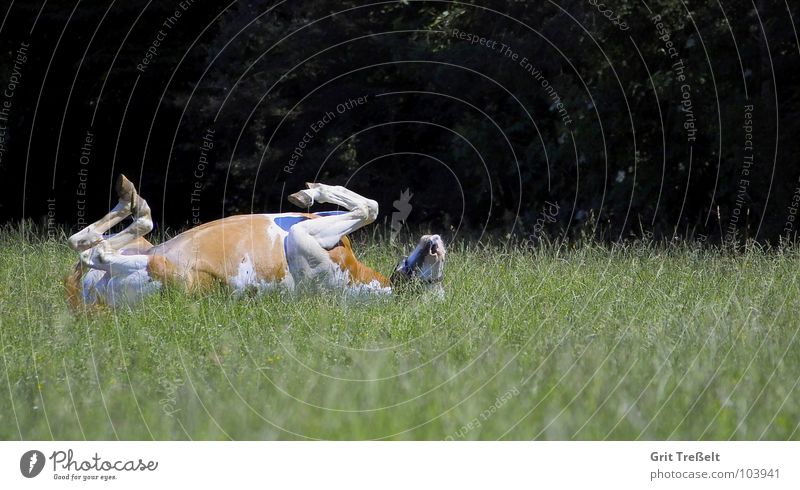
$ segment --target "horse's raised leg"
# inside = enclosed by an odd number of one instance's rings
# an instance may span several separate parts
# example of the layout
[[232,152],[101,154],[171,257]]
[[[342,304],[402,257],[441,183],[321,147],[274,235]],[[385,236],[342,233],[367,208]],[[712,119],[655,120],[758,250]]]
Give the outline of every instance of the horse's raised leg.
[[129,216],[133,216],[134,221],[124,230],[105,240],[108,244],[109,248],[113,250],[118,250],[127,244],[150,232],[153,226],[150,209],[145,200],[138,195],[133,185],[124,175],[120,175],[116,185],[119,202],[109,213],[99,220],[89,225],[70,237],[68,243],[75,251],[83,252],[105,241],[102,234]]
[[[80,260],[86,272],[79,277],[83,300],[87,303],[104,303],[109,305],[130,304],[140,299],[150,292],[159,289],[165,280],[170,278],[174,269],[165,258],[138,254],[123,253],[123,248],[151,231],[153,226],[150,209],[146,201],[140,197],[132,183],[121,174],[116,185],[119,202],[107,215],[70,237],[69,243],[72,248],[80,252]],[[120,232],[105,239],[102,234],[128,216],[132,216],[133,222]]]
[[[365,198],[341,186],[331,186],[323,184],[307,184],[309,188],[298,192],[289,196],[289,201],[301,207],[308,207],[315,202],[336,204],[347,209],[347,212],[303,221],[291,227],[286,238],[286,257],[288,265],[296,284],[304,282],[320,283],[333,286],[342,280],[341,267],[332,258],[329,251],[338,245],[344,236],[374,221],[378,214],[378,205],[376,201]],[[344,279],[352,280],[352,277]]]
[[290,202],[301,207],[310,207],[314,202],[335,204],[346,208],[349,212],[304,221],[292,227],[292,231],[299,226],[299,231],[314,239],[321,247],[328,249],[336,245],[342,237],[374,221],[378,214],[378,205],[376,201],[364,197],[341,186],[333,186],[322,184],[308,183],[308,189],[300,191],[289,196]]

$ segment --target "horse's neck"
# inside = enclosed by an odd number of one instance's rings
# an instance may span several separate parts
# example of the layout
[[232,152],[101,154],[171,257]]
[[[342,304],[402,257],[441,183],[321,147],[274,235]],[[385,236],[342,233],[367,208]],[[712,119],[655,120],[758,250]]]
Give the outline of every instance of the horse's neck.
[[383,287],[390,287],[389,280],[383,275],[362,263],[355,257],[349,239],[345,236],[338,245],[329,251],[330,258],[335,263],[339,265],[341,269],[348,272],[351,279],[354,283],[368,285],[372,284],[376,281]]
[[380,286],[385,288],[390,286],[390,282],[385,276],[371,268],[357,261],[359,271],[355,279],[356,282],[363,284],[373,284],[376,280],[380,285]]

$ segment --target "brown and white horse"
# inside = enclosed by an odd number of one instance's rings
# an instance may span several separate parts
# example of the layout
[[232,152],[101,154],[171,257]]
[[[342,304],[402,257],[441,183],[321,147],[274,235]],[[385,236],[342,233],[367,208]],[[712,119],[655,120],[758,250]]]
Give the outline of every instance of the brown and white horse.
[[[393,284],[414,280],[440,287],[445,259],[445,246],[439,235],[425,235],[411,254],[400,262],[389,279],[358,261],[352,250],[348,234],[374,221],[379,213],[377,203],[340,186],[307,183],[308,188],[289,196],[289,201],[302,208],[308,208],[315,203],[329,203],[344,207],[347,211],[315,213],[289,213],[237,215],[200,225],[154,247],[144,236],[153,229],[150,209],[129,180],[121,174],[116,185],[119,202],[108,214],[70,237],[69,245],[80,254],[80,260],[65,280],[70,304],[76,307],[82,304],[115,306],[134,303],[168,285],[182,286],[189,291],[199,291],[218,283],[226,284],[236,291],[311,288],[316,290],[334,288],[368,292],[391,293]],[[134,221],[121,232],[107,237],[102,234],[130,215]]]

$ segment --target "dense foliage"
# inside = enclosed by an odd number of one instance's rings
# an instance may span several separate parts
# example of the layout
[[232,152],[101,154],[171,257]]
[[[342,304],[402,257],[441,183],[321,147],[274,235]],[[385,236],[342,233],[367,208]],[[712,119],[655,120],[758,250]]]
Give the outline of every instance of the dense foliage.
[[[798,44],[794,26],[797,10],[785,1],[589,1],[531,2],[361,1],[219,2],[180,0],[168,2],[13,3],[0,34],[5,60],[0,71],[2,83],[21,73],[8,120],[0,169],[0,217],[12,220],[27,217],[75,226],[82,219],[92,220],[110,204],[113,174],[123,171],[132,176],[153,207],[159,225],[180,228],[228,214],[285,208],[285,196],[310,179],[345,185],[378,200],[387,221],[405,189],[411,192],[408,225],[479,234],[485,230],[526,238],[544,233],[593,234],[610,239],[632,235],[685,236],[703,240],[793,237],[799,169],[793,164],[798,144]],[[14,68],[20,43],[29,43],[25,63]]]

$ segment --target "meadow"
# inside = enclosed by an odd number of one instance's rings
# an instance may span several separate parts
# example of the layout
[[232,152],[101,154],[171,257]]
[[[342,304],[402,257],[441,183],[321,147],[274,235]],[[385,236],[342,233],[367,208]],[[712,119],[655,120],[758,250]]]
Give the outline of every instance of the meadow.
[[[319,296],[278,293],[235,297],[223,288],[197,296],[170,289],[133,308],[73,313],[67,305],[61,280],[77,258],[61,240],[47,239],[17,227],[0,231],[0,440],[98,439],[215,439],[408,439],[685,440],[800,439],[799,250],[791,247],[766,250],[752,245],[738,252],[694,245],[627,244],[529,247],[461,242],[449,244],[444,298],[412,291],[390,297],[362,298],[335,293]],[[359,234],[354,243],[360,259],[382,271],[391,270],[406,243],[394,245]]]

